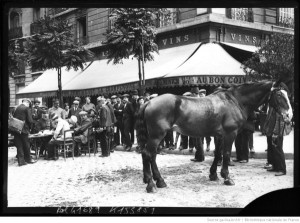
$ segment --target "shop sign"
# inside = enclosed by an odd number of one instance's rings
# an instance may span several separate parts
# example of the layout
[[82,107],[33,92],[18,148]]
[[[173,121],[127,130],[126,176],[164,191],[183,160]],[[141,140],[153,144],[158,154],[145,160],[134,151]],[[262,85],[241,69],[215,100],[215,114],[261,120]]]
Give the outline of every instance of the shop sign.
[[161,87],[166,86],[179,86],[200,85],[221,85],[240,84],[244,83],[249,80],[246,76],[189,76],[187,77],[181,77],[175,78],[161,79],[157,81],[157,85]]
[[235,43],[249,45],[256,45],[261,39],[261,34],[254,32],[244,30],[240,30],[227,28],[226,31],[226,36],[225,41]]

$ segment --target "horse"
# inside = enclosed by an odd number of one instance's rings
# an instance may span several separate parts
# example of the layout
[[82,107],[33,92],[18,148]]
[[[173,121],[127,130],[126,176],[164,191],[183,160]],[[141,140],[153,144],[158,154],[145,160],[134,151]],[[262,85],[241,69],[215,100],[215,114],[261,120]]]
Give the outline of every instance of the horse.
[[[227,89],[221,89],[205,97],[200,98],[180,96],[171,94],[164,94],[153,99],[142,105],[138,113],[136,124],[138,143],[142,151],[143,173],[143,181],[147,185],[146,189],[148,193],[155,192],[157,190],[152,180],[152,174],[158,188],[162,188],[167,186],[164,180],[161,176],[156,163],[156,151],[159,144],[166,135],[167,131],[171,129],[181,134],[193,137],[213,136],[218,137],[222,137],[223,158],[223,162],[221,170],[221,175],[224,179],[224,185],[234,185],[233,180],[229,177],[228,162],[229,164],[232,145],[238,132],[246,121],[249,113],[264,103],[269,102],[269,106],[274,107],[284,118],[286,122],[291,121],[292,113],[290,102],[286,91],[279,88],[280,82],[276,82],[265,80],[260,81],[234,85]],[[211,165],[209,178],[213,181],[217,180],[217,163],[221,156],[221,151],[216,151],[213,163]]]

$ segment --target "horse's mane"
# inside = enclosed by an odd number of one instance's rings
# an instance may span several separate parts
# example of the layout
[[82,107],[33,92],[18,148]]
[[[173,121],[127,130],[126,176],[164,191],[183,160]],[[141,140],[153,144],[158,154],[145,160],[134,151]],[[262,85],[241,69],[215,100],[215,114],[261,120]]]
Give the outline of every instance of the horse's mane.
[[232,84],[228,90],[229,91],[234,92],[232,91],[240,90],[244,92],[252,91],[253,89],[253,87],[257,87],[263,85],[264,85],[269,82],[271,81],[269,80],[262,80],[260,81],[253,81],[240,84]]

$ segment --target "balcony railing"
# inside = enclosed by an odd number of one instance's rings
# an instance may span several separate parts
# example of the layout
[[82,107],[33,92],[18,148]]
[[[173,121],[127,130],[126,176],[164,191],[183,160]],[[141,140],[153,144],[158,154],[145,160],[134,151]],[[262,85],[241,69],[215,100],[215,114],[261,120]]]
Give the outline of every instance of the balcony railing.
[[288,17],[280,16],[278,21],[278,25],[284,27],[290,28],[294,28],[294,18],[290,17]]
[[89,43],[89,39],[88,36],[82,36],[84,37],[79,37],[75,39],[75,42],[80,45],[85,45]]
[[252,9],[248,8],[230,8],[226,9],[226,17],[231,19],[238,20],[242,21],[253,22],[253,13]]
[[156,24],[157,28],[160,27],[164,27],[169,26],[175,24],[179,22],[179,18],[178,13],[177,11],[173,11],[173,12],[164,13],[159,15],[157,18]]
[[22,37],[23,35],[22,31],[22,27],[14,27],[16,28],[11,28],[9,31],[9,39],[13,39]]

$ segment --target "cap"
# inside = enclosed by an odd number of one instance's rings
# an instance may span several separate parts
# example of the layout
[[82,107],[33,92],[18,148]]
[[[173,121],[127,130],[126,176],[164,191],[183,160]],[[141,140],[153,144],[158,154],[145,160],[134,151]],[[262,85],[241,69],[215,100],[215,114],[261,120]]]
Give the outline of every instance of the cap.
[[34,99],[34,104],[39,103],[40,105],[41,102],[40,101],[36,99],[35,101]]
[[31,103],[31,100],[27,98],[23,98],[25,99],[22,99],[22,104],[24,101],[28,101],[26,102]]
[[85,115],[89,114],[85,111],[83,111],[79,112],[80,117],[81,115]]
[[199,94],[199,88],[198,87],[194,87],[191,89],[191,93],[195,94]]
[[73,100],[73,104],[79,104],[79,101],[75,100],[74,102]]
[[70,117],[70,119],[73,123],[77,123],[77,117],[73,115]]
[[138,95],[138,91],[137,90],[133,90],[132,93],[132,95]]
[[129,95],[130,94],[124,94],[123,93],[122,98],[127,97],[128,99]]
[[59,99],[53,99],[53,103],[59,103]]
[[158,96],[159,95],[155,93],[155,94],[150,95],[150,98],[154,98]]
[[186,92],[182,95],[185,96],[189,96],[193,93],[189,92]]
[[111,96],[111,99],[116,99],[117,97],[118,96],[115,95]]
[[81,98],[79,97],[75,97],[75,100],[80,101],[81,101]]
[[205,89],[201,89],[200,88],[199,93],[205,93],[206,95],[206,90]]
[[57,114],[54,114],[51,119],[53,121],[59,118]]

